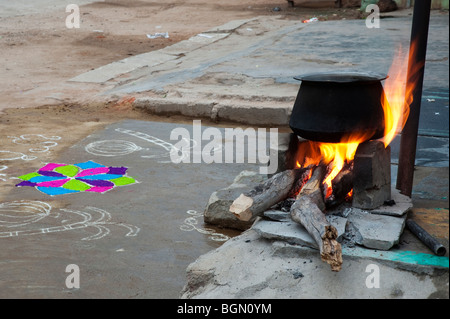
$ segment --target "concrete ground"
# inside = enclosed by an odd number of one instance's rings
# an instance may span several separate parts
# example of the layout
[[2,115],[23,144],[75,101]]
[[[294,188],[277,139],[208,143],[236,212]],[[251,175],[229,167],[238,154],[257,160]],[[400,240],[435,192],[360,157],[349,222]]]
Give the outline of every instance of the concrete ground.
[[[398,43],[408,48],[410,34],[411,10],[388,14],[381,22],[381,29],[367,29],[363,20],[324,21],[306,24],[273,16],[238,20],[204,31],[189,39],[161,49],[114,62],[84,73],[74,75],[59,86],[97,93],[91,98],[101,100],[131,98],[133,109],[169,117],[162,121],[141,121],[126,119],[103,127],[95,126],[95,120],[85,122],[93,127],[89,136],[78,136],[76,131],[61,131],[60,139],[76,137],[72,145],[58,151],[57,156],[46,155],[45,148],[59,142],[54,132],[45,136],[46,127],[33,120],[34,140],[31,145],[44,147],[42,153],[30,151],[33,147],[10,151],[13,139],[5,126],[0,158],[0,181],[7,187],[2,190],[0,232],[3,249],[0,254],[0,298],[177,298],[186,282],[185,268],[200,256],[220,246],[220,234],[234,236],[238,233],[215,229],[206,234],[201,215],[191,215],[203,210],[211,193],[230,184],[238,173],[245,169],[258,170],[258,164],[190,164],[176,165],[167,160],[171,130],[182,127],[192,131],[191,119],[205,119],[210,125],[216,121],[218,127],[249,125],[267,128],[275,126],[286,132],[290,112],[300,83],[292,78],[299,74],[321,70],[369,70],[387,74]],[[417,167],[413,192],[414,218],[448,247],[448,12],[432,11],[417,155]],[[127,166],[128,173],[140,183],[116,188],[104,194],[81,193],[50,197],[31,187],[15,188],[15,177],[34,171],[47,162],[78,163],[90,160],[110,166]],[[80,271],[80,288],[69,288],[65,282],[70,273],[64,271],[69,264],[78,264]],[[429,253],[425,247],[406,231],[402,249]],[[395,180],[398,143],[398,137],[392,144],[393,181]],[[115,156],[98,155],[105,149],[116,152]],[[182,115],[185,124],[170,120]],[[74,103],[78,97],[71,96]]]
[[[203,218],[197,214],[202,212],[212,190],[224,187],[230,183],[239,172],[246,169],[256,170],[259,166],[248,164],[189,164],[179,165],[171,163],[168,149],[170,132],[176,128],[185,128],[192,131],[193,126],[133,120],[116,123],[89,136],[73,146],[53,162],[71,164],[91,161],[109,166],[128,167],[127,175],[135,178],[138,183],[121,187],[103,194],[87,193],[49,196],[32,187],[11,188],[0,205],[2,250],[1,254],[0,297],[5,298],[176,298],[184,285],[186,266],[200,255],[220,246],[228,232],[204,234]],[[68,289],[65,284],[66,265],[77,264],[80,270],[80,289]],[[29,163],[29,173],[39,168],[39,160]],[[35,221],[34,214],[42,217]],[[237,235],[231,231],[227,235]]]

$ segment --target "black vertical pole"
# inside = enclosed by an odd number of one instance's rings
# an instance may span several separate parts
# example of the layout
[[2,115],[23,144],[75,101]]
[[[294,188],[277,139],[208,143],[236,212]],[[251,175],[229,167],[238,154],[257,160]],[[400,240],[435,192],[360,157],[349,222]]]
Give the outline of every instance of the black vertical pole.
[[416,150],[421,103],[424,71],[427,45],[429,22],[430,16],[431,0],[415,0],[414,5],[410,46],[410,55],[408,64],[407,85],[415,85],[412,92],[413,100],[410,106],[410,111],[409,116],[401,135],[397,180],[396,188],[403,194],[411,197],[412,191]]

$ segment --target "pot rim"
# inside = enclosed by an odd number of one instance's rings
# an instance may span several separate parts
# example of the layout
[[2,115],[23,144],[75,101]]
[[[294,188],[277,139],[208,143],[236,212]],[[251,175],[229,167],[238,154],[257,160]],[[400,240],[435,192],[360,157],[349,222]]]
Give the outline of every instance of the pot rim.
[[379,82],[388,78],[388,75],[384,74],[377,73],[371,72],[316,72],[314,73],[308,73],[294,77],[295,80],[310,82],[321,83],[343,83],[341,84],[361,83],[359,84],[368,83]]

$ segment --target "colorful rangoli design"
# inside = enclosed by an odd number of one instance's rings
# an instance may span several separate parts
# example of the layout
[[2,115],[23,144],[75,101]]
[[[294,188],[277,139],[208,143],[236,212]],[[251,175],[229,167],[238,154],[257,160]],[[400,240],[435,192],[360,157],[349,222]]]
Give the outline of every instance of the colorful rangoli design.
[[134,178],[126,175],[127,167],[113,167],[107,166],[91,161],[75,164],[70,164],[50,163],[41,168],[38,171],[17,177],[23,181],[16,185],[17,187],[26,186],[31,186],[48,195],[59,195],[72,193],[87,192],[104,193],[116,187],[137,183]]

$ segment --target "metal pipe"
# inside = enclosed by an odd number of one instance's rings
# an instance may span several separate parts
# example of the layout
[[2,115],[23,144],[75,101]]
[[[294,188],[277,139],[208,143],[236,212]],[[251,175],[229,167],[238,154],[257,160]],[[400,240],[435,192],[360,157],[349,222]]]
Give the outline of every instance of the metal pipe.
[[401,135],[397,180],[396,188],[404,195],[411,197],[413,185],[415,158],[416,154],[417,140],[420,112],[423,82],[429,25],[431,0],[420,0],[414,2],[414,6],[410,46],[410,55],[408,64],[407,85],[415,85],[412,92],[413,100],[410,106],[410,113]]
[[438,255],[439,256],[444,256],[446,253],[446,248],[433,237],[414,221],[410,219],[408,219],[407,221],[406,219],[406,224],[409,230],[420,239],[422,243],[423,243],[434,252],[434,254]]

